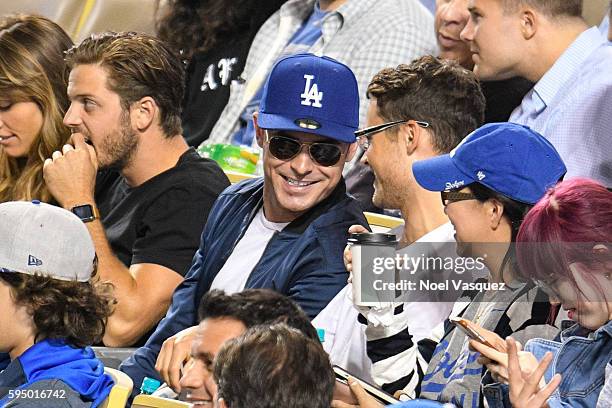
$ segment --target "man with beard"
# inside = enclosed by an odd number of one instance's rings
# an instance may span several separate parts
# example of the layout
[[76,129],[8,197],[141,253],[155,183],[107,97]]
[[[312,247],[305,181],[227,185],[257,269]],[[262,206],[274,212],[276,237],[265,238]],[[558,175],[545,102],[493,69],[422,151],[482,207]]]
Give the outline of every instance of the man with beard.
[[199,238],[211,207],[219,193],[230,184],[221,169],[212,161],[199,157],[195,150],[188,147],[181,134],[180,107],[183,96],[183,70],[180,59],[159,40],[142,34],[131,33],[92,35],[67,53],[67,62],[71,69],[68,88],[71,104],[63,122],[73,130],[72,145],[68,144],[47,159],[44,168],[45,181],[58,204],[78,215],[86,224],[96,247],[100,280],[113,282],[117,301],[114,313],[109,319],[104,339],[106,346],[128,346],[138,342],[166,313],[174,288],[181,282],[199,243]]

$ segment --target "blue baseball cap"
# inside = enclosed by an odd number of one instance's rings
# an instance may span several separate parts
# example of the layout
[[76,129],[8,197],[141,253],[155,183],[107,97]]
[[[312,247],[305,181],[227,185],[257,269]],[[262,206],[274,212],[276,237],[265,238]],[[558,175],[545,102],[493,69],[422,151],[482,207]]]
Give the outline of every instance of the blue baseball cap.
[[354,133],[358,128],[359,118],[359,96],[357,82],[354,74],[347,66],[329,57],[306,54],[296,54],[279,60],[273,67],[263,89],[258,118],[260,128],[303,132],[328,137],[342,142],[353,143],[356,139]]
[[516,201],[528,204],[535,204],[545,193],[548,188],[554,185],[563,177],[567,170],[560,156],[551,143],[541,135],[528,127],[511,123],[492,123],[483,126],[471,133],[454,149],[448,154],[413,163],[413,173],[418,183],[429,191],[443,191],[459,189],[472,183],[477,182]]

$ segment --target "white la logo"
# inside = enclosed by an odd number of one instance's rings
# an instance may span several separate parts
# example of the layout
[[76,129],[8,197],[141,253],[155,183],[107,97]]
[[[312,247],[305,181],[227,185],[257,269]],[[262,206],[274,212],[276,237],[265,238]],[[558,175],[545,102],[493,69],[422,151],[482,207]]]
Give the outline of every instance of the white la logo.
[[302,105],[311,106],[318,108],[322,107],[321,103],[323,96],[323,92],[318,92],[318,86],[315,82],[311,87],[311,82],[315,77],[312,75],[305,74],[304,77],[306,81],[304,92],[300,95],[302,99],[301,103]]
[[487,176],[481,171],[479,171],[477,174],[477,176],[480,182],[482,180]]

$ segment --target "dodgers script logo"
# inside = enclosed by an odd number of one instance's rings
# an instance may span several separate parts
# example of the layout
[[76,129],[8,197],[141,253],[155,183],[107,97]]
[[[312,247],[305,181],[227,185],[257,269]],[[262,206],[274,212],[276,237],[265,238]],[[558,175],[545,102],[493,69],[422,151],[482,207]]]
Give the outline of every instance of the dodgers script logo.
[[318,108],[322,108],[321,102],[323,98],[323,92],[319,92],[317,83],[313,83],[311,86],[311,82],[315,77],[312,75],[305,74],[304,77],[306,81],[304,92],[300,95],[302,99],[301,102],[302,105],[311,106]]

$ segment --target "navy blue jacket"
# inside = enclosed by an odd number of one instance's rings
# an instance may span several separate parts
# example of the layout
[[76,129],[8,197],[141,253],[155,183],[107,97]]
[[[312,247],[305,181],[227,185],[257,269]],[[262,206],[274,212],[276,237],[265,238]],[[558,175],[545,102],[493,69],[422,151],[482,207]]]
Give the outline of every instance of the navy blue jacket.
[[[348,275],[344,267],[342,254],[348,238],[348,228],[355,224],[368,225],[356,200],[346,194],[345,184],[342,180],[327,198],[272,237],[259,261],[250,274],[244,288],[269,288],[286,295],[296,301],[310,317],[314,318],[345,285]],[[175,290],[169,310],[145,345],[122,364],[121,369],[133,378],[136,390],[145,376],[159,379],[159,375],[153,368],[163,341],[184,329],[199,324],[197,312],[201,298],[209,289],[216,275],[221,269],[263,203],[263,178],[244,181],[228,188],[220,195],[212,208],[203,232],[200,245],[183,283]]]

